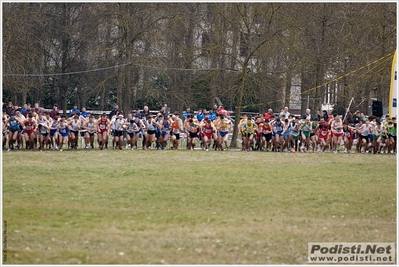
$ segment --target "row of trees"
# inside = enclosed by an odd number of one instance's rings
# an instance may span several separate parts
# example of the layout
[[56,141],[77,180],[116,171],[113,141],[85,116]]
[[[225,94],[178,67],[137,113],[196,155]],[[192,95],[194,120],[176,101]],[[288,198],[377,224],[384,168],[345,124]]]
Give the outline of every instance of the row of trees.
[[[151,109],[158,109],[164,102],[179,112],[189,105],[192,109],[210,107],[218,96],[227,107],[239,114],[242,110],[263,112],[267,109],[293,105],[292,88],[297,87],[301,91],[296,96],[299,100],[308,98],[312,101],[302,101],[302,112],[308,106],[313,110],[319,110],[322,103],[326,102],[346,106],[351,98],[355,97],[355,103],[361,103],[363,98],[374,97],[388,102],[391,59],[390,53],[396,49],[396,3],[180,3],[3,3],[3,100],[10,100],[18,104],[38,102],[49,109],[55,101],[64,111],[74,104],[92,109],[109,110],[116,103],[125,111],[148,104]],[[369,101],[363,101],[366,109]]]

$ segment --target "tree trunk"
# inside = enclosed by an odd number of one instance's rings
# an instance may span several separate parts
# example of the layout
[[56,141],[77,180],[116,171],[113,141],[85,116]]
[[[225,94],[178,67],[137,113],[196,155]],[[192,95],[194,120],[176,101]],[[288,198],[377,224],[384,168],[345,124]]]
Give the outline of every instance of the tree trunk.
[[99,109],[103,111],[104,109],[105,111],[105,93],[106,89],[103,85],[101,92],[100,98]]
[[27,90],[23,90],[22,93],[22,99],[21,106],[22,106],[27,103]]
[[[121,101],[123,104],[121,108],[126,116],[130,110],[131,96],[131,65],[129,64],[125,66],[125,83],[124,92],[122,96],[122,101]],[[128,52],[127,58],[127,62],[130,62],[130,52]]]
[[231,142],[230,147],[231,148],[237,148],[238,130],[238,126],[241,118],[242,108],[242,100],[244,91],[246,75],[247,71],[248,59],[244,62],[243,69],[241,75],[240,82],[240,86],[238,90],[237,100],[236,104],[237,106],[235,112],[235,117],[233,133]]
[[290,107],[291,91],[291,85],[292,75],[291,70],[287,70],[285,80],[285,91],[284,106]]

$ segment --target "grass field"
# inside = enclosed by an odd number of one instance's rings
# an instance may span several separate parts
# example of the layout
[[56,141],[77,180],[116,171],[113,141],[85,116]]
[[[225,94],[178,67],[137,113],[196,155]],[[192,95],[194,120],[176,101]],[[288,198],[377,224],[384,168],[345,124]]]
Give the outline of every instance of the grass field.
[[387,155],[335,154],[306,154],[216,151],[120,151],[78,150],[61,152],[15,151],[3,154],[3,228],[7,233],[6,264],[13,264],[198,264],[307,264],[307,242],[396,242],[396,157]]

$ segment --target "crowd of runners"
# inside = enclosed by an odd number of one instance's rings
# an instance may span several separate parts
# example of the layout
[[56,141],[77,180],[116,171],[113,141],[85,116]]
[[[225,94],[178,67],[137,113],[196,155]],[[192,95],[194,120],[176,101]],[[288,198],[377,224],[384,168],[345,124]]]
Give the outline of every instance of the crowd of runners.
[[[193,150],[195,149],[223,151],[228,149],[228,143],[234,128],[234,122],[229,113],[221,107],[215,107],[209,110],[201,110],[193,113],[188,107],[181,118],[178,112],[170,113],[170,108],[165,104],[157,114],[151,114],[146,106],[143,110],[134,110],[125,116],[117,107],[109,114],[103,113],[97,118],[87,112],[83,107],[81,112],[76,105],[67,116],[60,114],[55,104],[51,111],[47,112],[36,104],[34,108],[27,107],[15,108],[10,102],[7,106],[3,105],[3,121],[2,125],[3,139],[3,150],[10,151],[16,149],[59,150],[68,149],[146,149],[172,150],[183,149]],[[357,110],[352,114],[348,111],[343,115],[328,115],[326,111],[319,113],[317,117],[313,117],[309,108],[303,116],[295,116],[289,113],[287,106],[275,114],[270,108],[266,114],[250,115],[243,115],[238,124],[239,140],[243,151],[287,152],[350,153],[376,153],[396,154],[396,118],[387,116],[381,119],[373,116],[366,117]],[[180,142],[184,139],[184,145]]]

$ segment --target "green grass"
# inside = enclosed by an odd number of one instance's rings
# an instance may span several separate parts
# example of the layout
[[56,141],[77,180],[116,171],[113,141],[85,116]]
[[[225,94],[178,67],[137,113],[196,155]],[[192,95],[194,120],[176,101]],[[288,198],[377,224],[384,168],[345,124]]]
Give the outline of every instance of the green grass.
[[307,264],[307,242],[396,242],[396,157],[387,155],[333,154],[305,154],[246,152],[184,151],[98,151],[57,151],[36,152],[17,151],[3,154],[3,219],[7,223],[7,264],[98,264],[197,264]]

